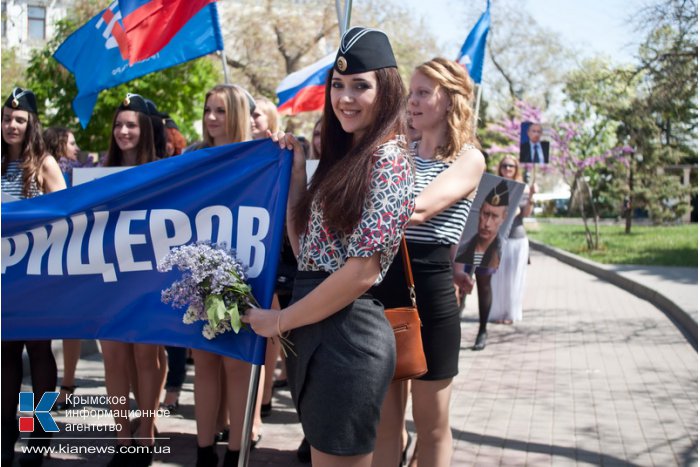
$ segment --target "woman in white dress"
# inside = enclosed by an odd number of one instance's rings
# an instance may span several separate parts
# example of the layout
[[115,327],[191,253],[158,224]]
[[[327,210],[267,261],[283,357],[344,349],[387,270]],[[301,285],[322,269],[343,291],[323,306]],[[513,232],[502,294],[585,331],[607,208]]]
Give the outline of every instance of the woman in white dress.
[[[535,189],[526,185],[519,206],[516,217],[514,218],[509,236],[502,248],[500,266],[492,278],[492,295],[493,299],[489,316],[489,321],[502,324],[511,324],[522,319],[522,305],[525,287],[525,276],[529,253],[529,245],[523,222],[523,218],[530,215],[533,207],[532,199]],[[523,181],[518,160],[514,157],[507,155],[500,162],[498,166],[498,175],[504,178],[521,182]]]

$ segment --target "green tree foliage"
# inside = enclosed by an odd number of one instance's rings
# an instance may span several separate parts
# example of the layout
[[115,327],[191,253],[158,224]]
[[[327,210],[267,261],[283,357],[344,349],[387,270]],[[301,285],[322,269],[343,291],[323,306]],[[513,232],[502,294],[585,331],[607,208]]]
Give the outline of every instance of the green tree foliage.
[[627,230],[631,230],[631,215],[636,207],[647,211],[654,222],[659,223],[677,220],[691,208],[687,201],[696,188],[682,185],[680,177],[673,173],[673,166],[682,163],[697,164],[697,5],[694,1],[680,0],[667,0],[645,10],[640,15],[641,26],[649,32],[639,51],[639,65],[635,67],[615,67],[600,61],[588,61],[579,69],[568,76],[565,93],[573,104],[571,118],[590,129],[591,143],[598,146],[601,135],[608,139],[614,134],[618,145],[632,147],[624,187],[616,182],[617,190],[627,198]]
[[72,108],[72,101],[77,94],[77,90],[74,77],[57,62],[52,56],[56,49],[70,34],[98,12],[100,8],[95,1],[83,1],[77,3],[73,12],[68,14],[67,18],[58,22],[56,35],[44,47],[33,51],[26,74],[27,80],[26,85],[34,91],[40,104],[40,117],[44,126],[67,126],[75,130],[76,140],[82,149],[92,151],[104,151],[108,147],[114,113],[127,92],[137,93],[154,101],[160,110],[169,113],[178,124],[185,137],[191,140],[198,139],[194,123],[200,121],[204,96],[207,90],[220,80],[221,68],[211,57],[205,57],[147,75],[116,87],[101,92],[88,127],[82,131]]
[[[623,116],[635,102],[635,88],[639,83],[639,79],[630,78],[633,72],[632,68],[613,68],[607,60],[591,59],[583,62],[582,66],[568,75],[565,90],[569,103],[568,120],[577,124],[577,132],[570,140],[570,150],[583,160],[605,154],[612,150],[625,144],[624,138],[618,138],[619,120],[610,115]],[[629,165],[631,161],[630,151],[627,147],[627,164],[609,164],[586,172],[585,177],[586,186],[575,187],[588,189],[593,200],[594,213],[604,217],[618,216],[629,192],[627,184]],[[582,209],[572,203],[569,210]],[[600,113],[601,108],[609,109],[609,114]]]
[[18,59],[16,49],[12,48],[6,48],[2,50],[2,74],[1,95],[3,100],[7,97],[15,86],[24,86],[24,68]]

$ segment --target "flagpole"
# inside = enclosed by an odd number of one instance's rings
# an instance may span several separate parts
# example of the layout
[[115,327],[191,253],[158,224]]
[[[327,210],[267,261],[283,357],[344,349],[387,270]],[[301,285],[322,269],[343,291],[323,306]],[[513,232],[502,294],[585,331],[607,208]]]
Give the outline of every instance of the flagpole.
[[[252,366],[251,373],[247,395],[246,409],[243,426],[241,444],[241,449],[238,462],[238,467],[247,467],[249,459],[253,419],[253,414],[257,400],[257,395],[260,378],[261,366],[253,364]],[[221,396],[226,397],[225,394]]]
[[474,132],[474,136],[476,136],[478,126],[479,116],[480,105],[481,101],[482,89],[482,85],[478,84],[477,86],[476,84],[477,89],[476,102],[475,101],[474,114],[474,126],[473,124]]
[[351,14],[352,4],[352,0],[346,0],[346,2],[345,6],[346,6],[344,18],[344,26],[343,33],[344,33],[349,29]]
[[346,0],[345,5],[345,10],[344,14],[341,10],[340,0],[336,0],[336,10],[338,21],[338,25],[341,38],[349,27],[352,5],[352,0]]
[[222,64],[224,76],[224,83],[226,84],[230,84],[230,78],[228,70],[227,62],[226,57],[225,48],[221,48],[221,54]]

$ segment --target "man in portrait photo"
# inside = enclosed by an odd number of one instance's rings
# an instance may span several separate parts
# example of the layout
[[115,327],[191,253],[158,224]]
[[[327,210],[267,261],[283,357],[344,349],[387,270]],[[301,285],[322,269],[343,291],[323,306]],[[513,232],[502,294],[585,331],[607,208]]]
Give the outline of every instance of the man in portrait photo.
[[486,274],[492,274],[497,270],[500,263],[500,253],[502,241],[499,236],[499,232],[508,215],[509,192],[506,180],[501,180],[486,196],[479,211],[477,232],[467,243],[460,261],[464,259],[464,263],[471,266],[468,271],[469,273]]
[[536,123],[524,122],[520,130],[526,132],[527,138],[521,143],[519,157],[521,163],[532,163],[549,164],[549,142],[541,140],[543,133],[543,129],[541,123]]

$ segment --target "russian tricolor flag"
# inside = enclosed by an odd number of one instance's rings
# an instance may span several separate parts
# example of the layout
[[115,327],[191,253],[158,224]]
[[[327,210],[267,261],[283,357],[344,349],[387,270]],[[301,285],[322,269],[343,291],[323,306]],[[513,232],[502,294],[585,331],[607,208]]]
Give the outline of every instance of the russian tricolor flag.
[[161,51],[179,31],[205,6],[216,0],[118,0],[125,34],[129,44],[129,59],[130,65],[146,59]]
[[323,109],[325,98],[324,94],[327,75],[334,63],[336,52],[333,52],[314,63],[304,68],[289,75],[281,82],[276,91],[278,98],[278,111],[283,114],[293,115],[301,112],[316,111]]

